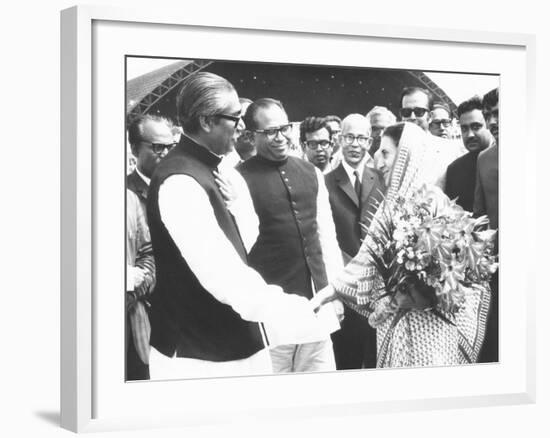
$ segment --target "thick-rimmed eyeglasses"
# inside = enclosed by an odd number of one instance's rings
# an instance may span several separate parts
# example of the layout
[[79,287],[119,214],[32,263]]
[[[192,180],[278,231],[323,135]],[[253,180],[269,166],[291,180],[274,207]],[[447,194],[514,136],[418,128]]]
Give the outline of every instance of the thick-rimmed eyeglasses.
[[292,124],[286,124],[288,125],[284,125],[277,127],[269,128],[261,130],[254,130],[253,132],[259,133],[264,135],[270,140],[274,139],[277,135],[279,133],[286,137],[290,137],[290,136],[292,132]]
[[310,141],[305,141],[303,142],[306,147],[312,150],[316,150],[319,146],[323,149],[328,149],[331,145],[332,147],[332,142],[328,140],[308,140]]
[[220,113],[221,114],[214,114],[213,116],[215,117],[222,118],[233,121],[234,123],[234,128],[238,128],[237,127],[242,118],[242,116],[240,115],[232,115]]
[[165,144],[160,143],[142,142],[150,146],[150,148],[155,154],[160,155],[165,151],[168,152],[174,147],[178,144],[177,142]]
[[372,140],[372,137],[365,136],[359,135],[360,136],[355,136],[351,134],[345,134],[347,135],[342,135],[341,137],[345,145],[351,145],[356,141],[359,146],[365,146],[369,144]]
[[405,118],[409,118],[414,113],[415,117],[419,118],[424,116],[429,110],[425,108],[419,107],[415,107],[413,108],[401,108],[400,111],[401,116]]
[[451,120],[449,119],[433,119],[430,123],[431,125],[441,127],[447,128],[451,126]]

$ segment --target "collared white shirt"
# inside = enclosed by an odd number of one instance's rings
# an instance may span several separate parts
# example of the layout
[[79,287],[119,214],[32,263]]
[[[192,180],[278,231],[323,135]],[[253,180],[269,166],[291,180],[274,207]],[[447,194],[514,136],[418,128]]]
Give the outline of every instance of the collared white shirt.
[[354,172],[358,172],[359,177],[359,181],[362,182],[363,178],[363,173],[365,165],[365,160],[364,160],[360,163],[356,169],[351,166],[344,160],[342,162],[343,167],[347,174],[352,186],[354,186],[356,177],[355,178]]

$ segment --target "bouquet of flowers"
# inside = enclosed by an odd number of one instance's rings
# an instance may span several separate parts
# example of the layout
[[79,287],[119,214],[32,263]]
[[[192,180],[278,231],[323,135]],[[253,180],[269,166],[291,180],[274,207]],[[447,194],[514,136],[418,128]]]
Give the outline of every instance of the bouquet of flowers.
[[494,254],[494,240],[496,231],[487,229],[488,221],[486,216],[476,218],[433,188],[424,185],[406,198],[398,197],[391,206],[381,206],[384,210],[375,219],[378,231],[372,235],[367,249],[382,280],[381,287],[375,293],[378,298],[369,306],[373,309],[380,298],[389,297],[383,309],[377,308],[378,315],[404,313],[412,308],[430,310],[450,323],[448,316],[454,315],[463,305],[467,288],[476,286],[488,281],[497,268],[497,258]]

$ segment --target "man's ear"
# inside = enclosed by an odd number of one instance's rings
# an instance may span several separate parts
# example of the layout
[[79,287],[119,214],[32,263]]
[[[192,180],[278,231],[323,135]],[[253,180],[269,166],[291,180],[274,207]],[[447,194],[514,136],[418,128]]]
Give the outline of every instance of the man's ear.
[[131,152],[134,156],[135,157],[137,158],[139,154],[139,149],[136,144],[131,144],[130,146]]
[[199,116],[199,123],[203,131],[210,133],[212,129],[212,122],[210,117],[204,116]]
[[245,130],[243,134],[245,138],[249,143],[254,144],[256,139],[255,133],[249,130]]

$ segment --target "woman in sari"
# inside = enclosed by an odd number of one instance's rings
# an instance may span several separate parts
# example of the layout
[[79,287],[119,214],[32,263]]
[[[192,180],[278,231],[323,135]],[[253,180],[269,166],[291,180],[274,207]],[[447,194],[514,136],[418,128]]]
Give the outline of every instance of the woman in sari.
[[[319,293],[313,300],[322,303],[335,299],[339,299],[367,318],[372,326],[377,329],[377,367],[401,367],[450,365],[476,362],[484,336],[486,317],[489,305],[490,293],[484,284],[466,289],[464,303],[455,314],[442,314],[434,311],[424,295],[414,288],[410,288],[407,294],[399,292],[392,297],[387,294],[381,277],[372,258],[373,236],[380,234],[381,215],[392,211],[398,197],[407,198],[425,183],[430,169],[427,136],[418,126],[410,123],[400,123],[386,128],[382,138],[381,145],[375,156],[377,167],[383,174],[388,188],[385,199],[371,223],[366,237],[358,254],[346,267],[342,275],[331,285]],[[434,186],[429,186],[430,193],[438,205],[448,205],[450,201],[440,189]]]

